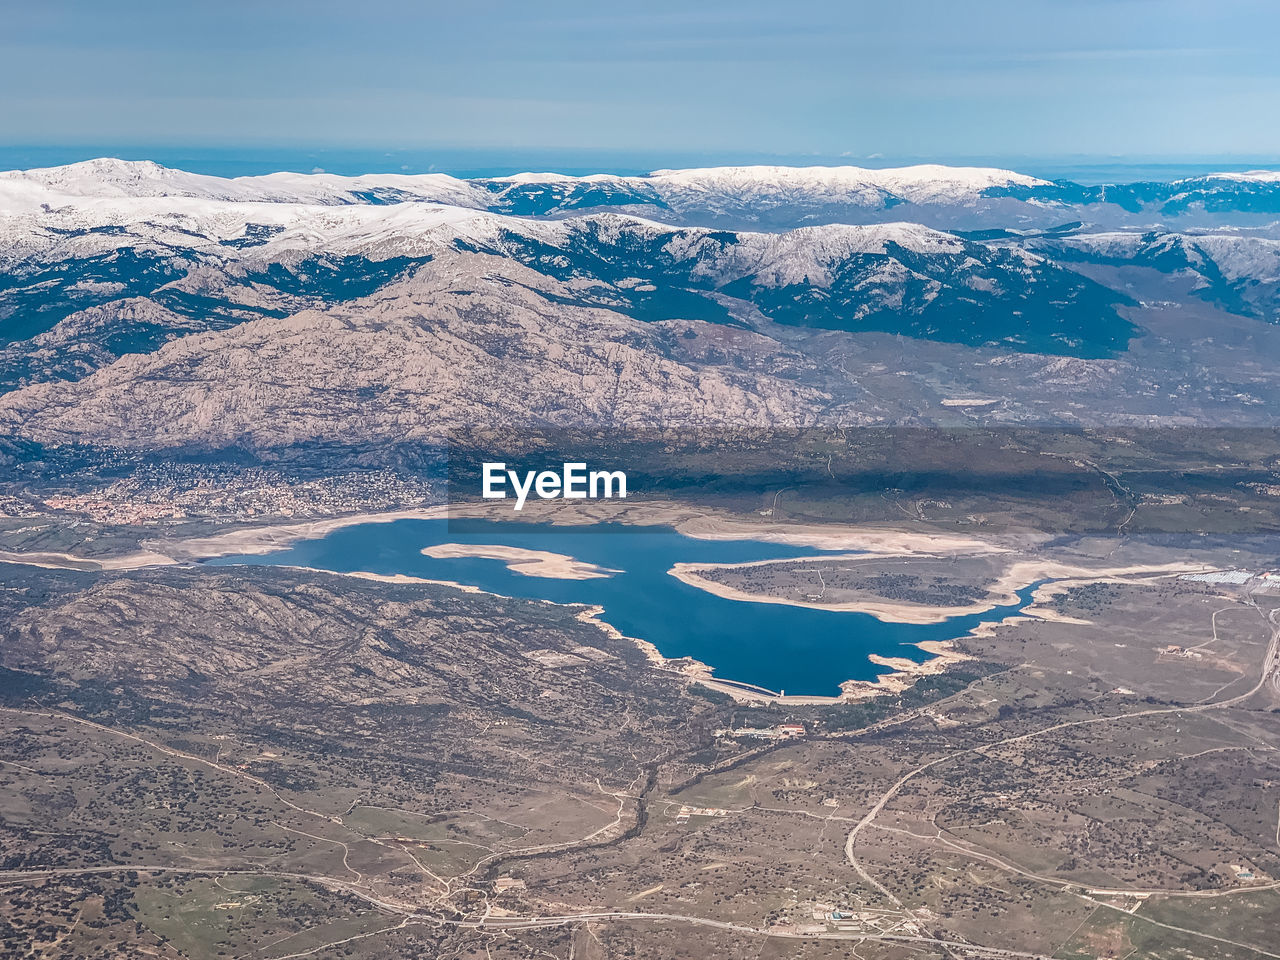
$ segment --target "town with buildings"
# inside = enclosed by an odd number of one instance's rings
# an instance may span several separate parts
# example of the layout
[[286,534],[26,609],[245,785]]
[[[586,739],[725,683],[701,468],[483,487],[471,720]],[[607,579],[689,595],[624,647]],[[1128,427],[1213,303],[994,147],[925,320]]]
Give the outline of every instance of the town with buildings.
[[393,508],[410,508],[426,505],[434,500],[432,484],[385,469],[353,472],[312,479],[297,477],[283,470],[261,467],[238,469],[222,466],[165,463],[138,467],[129,476],[86,492],[62,492],[44,496],[35,504],[25,504],[19,497],[6,497],[0,510],[12,516],[35,515],[42,510],[80,516],[95,523],[111,525],[155,525],[187,520],[219,521],[323,518]]

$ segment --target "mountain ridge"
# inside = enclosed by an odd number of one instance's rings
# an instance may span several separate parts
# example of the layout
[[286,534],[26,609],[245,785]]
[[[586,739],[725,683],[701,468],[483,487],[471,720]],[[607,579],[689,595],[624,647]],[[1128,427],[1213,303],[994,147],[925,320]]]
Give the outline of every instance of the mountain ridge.
[[965,227],[1004,225],[1015,219],[1046,225],[1060,213],[1082,208],[1093,215],[1082,218],[1100,224],[1134,224],[1139,216],[1154,216],[1200,222],[1220,222],[1227,215],[1260,217],[1280,215],[1280,173],[1265,170],[1208,174],[1165,182],[1152,181],[1086,186],[1067,180],[1050,181],[1003,169],[922,164],[897,168],[740,166],[656,170],[645,176],[602,175],[572,176],[549,172],[463,179],[440,173],[341,175],[287,172],[232,178],[190,173],[150,162],[101,158],[70,165],[0,172],[0,209],[11,213],[72,197],[125,198],[184,197],[248,203],[311,203],[328,206],[433,203],[521,216],[559,216],[613,207],[687,225],[795,227],[810,221],[875,220],[902,206],[918,214],[902,218]]

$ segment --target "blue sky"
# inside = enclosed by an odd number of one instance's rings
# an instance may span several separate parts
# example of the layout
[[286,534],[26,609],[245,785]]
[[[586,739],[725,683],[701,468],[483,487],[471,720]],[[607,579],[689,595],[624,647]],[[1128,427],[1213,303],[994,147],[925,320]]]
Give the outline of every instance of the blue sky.
[[227,148],[281,146],[406,150],[471,148],[510,153],[550,151],[648,156],[781,157],[863,160],[1059,157],[1137,158],[1280,158],[1280,3],[1266,0],[934,0],[637,3],[465,0],[448,4],[381,0],[186,3],[116,0],[109,2],[10,1],[0,36],[0,141],[5,145],[188,145]]

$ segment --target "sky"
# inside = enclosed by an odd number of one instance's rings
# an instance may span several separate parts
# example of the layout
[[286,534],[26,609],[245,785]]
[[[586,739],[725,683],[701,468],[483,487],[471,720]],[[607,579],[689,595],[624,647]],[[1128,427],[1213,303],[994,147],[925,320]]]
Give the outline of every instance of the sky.
[[613,157],[645,162],[704,158],[728,162],[768,158],[851,163],[930,159],[1254,160],[1280,162],[1280,4],[1270,0],[737,0],[647,0],[643,3],[467,0],[449,3],[378,0],[189,3],[145,0],[6,0],[0,42],[0,147],[44,151],[114,148],[116,153],[151,149],[381,151],[388,157],[460,156]]

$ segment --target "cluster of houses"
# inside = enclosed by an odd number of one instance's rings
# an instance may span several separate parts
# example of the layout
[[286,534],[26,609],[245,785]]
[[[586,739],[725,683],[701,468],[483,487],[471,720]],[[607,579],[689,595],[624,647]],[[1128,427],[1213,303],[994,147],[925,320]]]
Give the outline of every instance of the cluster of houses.
[[794,723],[788,723],[766,728],[723,728],[715,731],[715,736],[723,738],[746,739],[764,739],[769,740],[790,739],[804,736],[806,729],[802,724]]
[[1256,573],[1252,571],[1235,569],[1237,570],[1223,570],[1194,574],[1187,574],[1180,577],[1182,581],[1205,583],[1219,585],[1234,585],[1243,586],[1256,579],[1265,585],[1275,583],[1280,583],[1280,573],[1269,571]]

